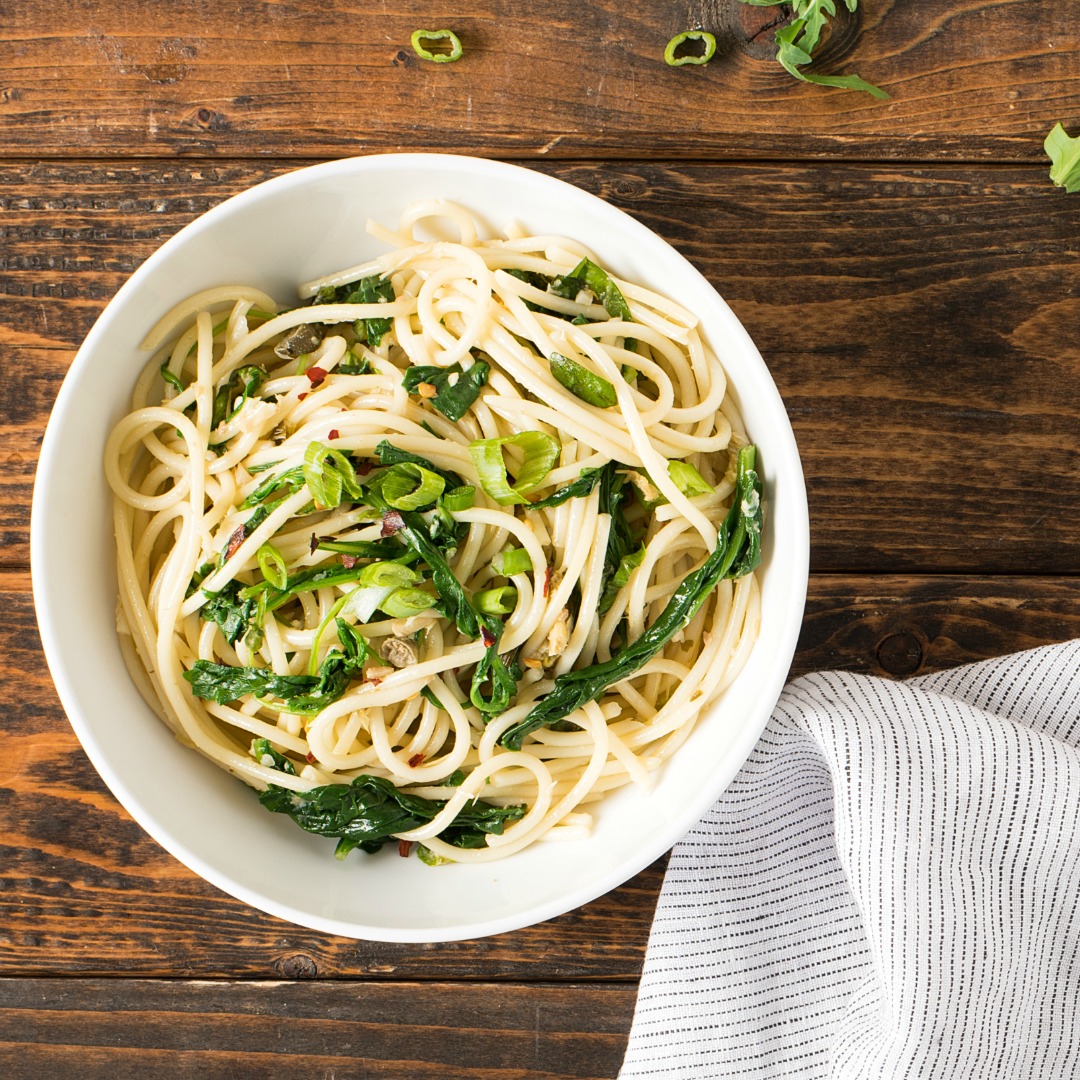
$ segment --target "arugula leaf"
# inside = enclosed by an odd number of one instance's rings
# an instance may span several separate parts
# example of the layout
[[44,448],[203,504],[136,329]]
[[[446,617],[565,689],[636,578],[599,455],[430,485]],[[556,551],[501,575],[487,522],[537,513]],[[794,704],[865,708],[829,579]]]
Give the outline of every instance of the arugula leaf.
[[619,319],[629,322],[633,321],[629,306],[616,284],[606,272],[590,259],[585,258],[568,274],[557,277],[550,286],[552,293],[568,299],[574,299],[583,288],[590,290],[612,318]]
[[558,675],[552,690],[517,724],[508,729],[499,740],[502,745],[515,750],[520,749],[524,737],[537,728],[554,724],[585,704],[601,696],[611,684],[630,677],[663,648],[671,638],[695,616],[721,579],[739,577],[751,572],[760,561],[762,516],[760,500],[761,484],[754,467],[756,452],[753,445],[739,450],[736,485],[731,508],[720,528],[716,548],[700,568],[683,579],[661,614],[642,636],[605,661]]
[[601,577],[601,598],[609,597],[610,582],[619,572],[623,559],[634,551],[637,545],[623,509],[623,489],[627,481],[626,475],[606,466],[602,471],[599,502],[601,513],[607,513],[611,518],[604,567]]
[[[792,76],[807,83],[863,91],[877,98],[887,100],[891,95],[855,75],[841,76],[829,76],[800,70],[813,62],[812,52],[817,46],[829,18],[836,15],[836,0],[740,0],[752,6],[777,6],[781,4],[790,4],[795,17],[791,23],[776,30],[777,60]],[[853,13],[857,8],[858,0],[845,0],[847,9]]]
[[404,374],[403,385],[409,393],[419,393],[420,385],[427,385],[435,388],[435,394],[427,398],[436,409],[453,422],[459,421],[478,398],[481,388],[487,383],[491,365],[482,360],[478,360],[466,371],[457,363],[445,368],[428,365],[411,366]]
[[240,593],[244,586],[235,580],[229,582],[223,589],[214,593],[205,593],[209,598],[199,611],[204,621],[217,623],[229,645],[234,645],[239,638],[246,633],[258,611],[259,605],[256,599],[252,597],[241,598]]
[[525,510],[554,508],[575,497],[587,497],[602,479],[605,470],[613,473],[615,468],[615,462],[610,462],[599,468],[583,468],[578,478],[567,485],[558,489],[546,498],[525,504]]
[[575,396],[586,403],[599,408],[610,408],[616,406],[618,401],[614,385],[607,379],[597,374],[575,361],[557,352],[552,352],[549,358],[549,366],[554,379]]
[[220,423],[235,416],[249,397],[254,394],[265,380],[268,374],[265,368],[255,365],[244,365],[233,371],[227,381],[223,383],[215,395],[212,412],[211,430],[215,429]]
[[[331,784],[299,794],[271,784],[259,797],[261,804],[272,812],[288,814],[302,829],[319,835],[340,838],[346,851],[356,847],[373,854],[397,834],[417,828],[433,819],[446,804],[401,791],[385,778],[364,774],[357,777],[349,784]],[[463,848],[482,847],[487,834],[502,834],[506,824],[524,817],[525,805],[498,807],[480,800],[467,803],[439,837],[448,843]]]
[[[351,283],[335,287],[325,287],[319,291],[313,302],[320,304],[347,303],[354,304],[369,304],[394,301],[395,297],[392,282],[387,278],[372,275]],[[358,338],[377,348],[381,343],[382,337],[391,330],[392,319],[374,317],[355,320],[353,326]]]
[[199,660],[182,676],[189,682],[196,697],[212,700],[219,704],[227,704],[249,694],[261,698],[272,696],[282,699],[289,712],[307,715],[317,713],[341,696],[352,679],[361,673],[369,652],[366,640],[352,627],[340,619],[336,619],[342,647],[331,649],[321,665],[318,676],[306,675],[279,676],[268,669],[249,667],[238,667]]
[[1080,137],[1069,137],[1061,123],[1057,123],[1047,136],[1043,146],[1052,163],[1049,174],[1052,181],[1058,186],[1064,187],[1067,193],[1080,192]]
[[276,750],[266,738],[257,738],[252,741],[249,753],[259,763],[289,775],[296,775],[296,771],[292,761]]
[[633,571],[643,563],[647,547],[643,543],[635,551],[622,557],[617,569],[608,582],[601,597],[598,610],[602,614],[608,611],[613,604],[619,590],[627,584]]
[[191,685],[193,694],[197,697],[213,701],[219,704],[227,704],[249,694],[260,697],[271,695],[287,699],[311,690],[319,683],[316,677],[304,675],[279,676],[268,669],[248,667],[235,667],[199,659],[183,676]]
[[464,486],[464,482],[458,474],[438,467],[428,459],[420,455],[398,448],[388,441],[384,439],[377,444],[375,450],[381,465],[391,465],[399,463],[410,463],[418,465],[442,477],[446,484],[446,490],[451,491],[456,488]]

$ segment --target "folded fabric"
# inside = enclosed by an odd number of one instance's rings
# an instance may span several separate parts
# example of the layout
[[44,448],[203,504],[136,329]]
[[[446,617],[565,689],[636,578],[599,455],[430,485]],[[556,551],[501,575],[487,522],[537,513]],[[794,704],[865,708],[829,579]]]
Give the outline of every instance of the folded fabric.
[[1080,1077],[1080,640],[897,683],[834,671],[802,677],[787,687],[751,757],[709,814],[673,851],[658,904],[621,1079],[747,1077],[972,1080]]

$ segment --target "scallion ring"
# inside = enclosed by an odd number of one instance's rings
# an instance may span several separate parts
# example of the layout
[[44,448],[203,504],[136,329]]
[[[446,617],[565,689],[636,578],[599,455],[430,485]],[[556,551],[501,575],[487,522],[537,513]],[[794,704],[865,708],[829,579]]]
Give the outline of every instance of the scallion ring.
[[[716,39],[714,35],[708,32],[699,30],[689,30],[676,35],[670,40],[665,48],[664,55],[665,62],[670,66],[697,65],[704,65],[712,59],[716,51]],[[678,55],[680,48],[696,42],[701,42],[701,53],[688,52]]]
[[[415,30],[411,36],[411,44],[414,51],[421,59],[437,63],[446,63],[453,62],[461,58],[463,51],[461,41],[453,31],[448,29],[438,30]],[[450,47],[448,52],[432,52],[423,42],[448,41]]]

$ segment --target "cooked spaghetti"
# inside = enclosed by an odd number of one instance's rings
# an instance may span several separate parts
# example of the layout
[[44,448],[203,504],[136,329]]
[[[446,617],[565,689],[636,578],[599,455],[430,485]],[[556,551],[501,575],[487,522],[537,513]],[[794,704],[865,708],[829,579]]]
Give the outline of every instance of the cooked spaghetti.
[[[376,259],[302,286],[299,306],[282,310],[272,297],[247,286],[209,288],[166,314],[143,345],[154,354],[107,446],[106,471],[114,493],[120,593],[118,624],[132,676],[177,737],[259,791],[265,807],[289,815],[306,830],[338,838],[338,855],[396,840],[403,855],[417,842],[426,862],[501,859],[535,841],[587,836],[597,800],[629,782],[643,787],[740,671],[758,633],[761,506],[754,456],[720,364],[698,333],[695,317],[672,299],[611,276],[585,248],[569,239],[521,233],[483,240],[471,215],[456,205],[437,201],[410,207],[395,231],[368,225],[392,250]],[[433,217],[451,225],[454,241],[421,238]]]

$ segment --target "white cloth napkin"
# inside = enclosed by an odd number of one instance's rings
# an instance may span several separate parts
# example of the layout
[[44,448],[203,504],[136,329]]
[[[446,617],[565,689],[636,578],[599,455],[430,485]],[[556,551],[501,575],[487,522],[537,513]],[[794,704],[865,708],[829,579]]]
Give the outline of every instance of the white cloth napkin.
[[1080,1077],[1080,640],[897,683],[834,671],[810,675],[788,685],[750,759],[708,815],[674,850],[657,907],[622,1078],[762,1078],[1034,1080]]

